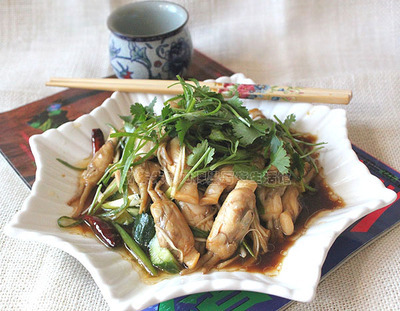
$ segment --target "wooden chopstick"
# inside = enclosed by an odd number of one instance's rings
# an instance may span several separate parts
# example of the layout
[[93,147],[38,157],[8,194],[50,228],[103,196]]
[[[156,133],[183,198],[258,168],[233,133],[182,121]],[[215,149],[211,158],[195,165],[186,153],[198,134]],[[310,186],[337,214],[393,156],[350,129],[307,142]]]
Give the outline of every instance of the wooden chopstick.
[[[284,86],[273,86],[262,84],[240,84],[209,82],[198,82],[202,86],[207,86],[213,91],[221,93],[225,96],[229,97],[237,91],[240,98],[247,99],[256,99],[291,102],[323,103],[336,104],[348,104],[352,98],[352,94],[351,90],[328,89],[314,88],[307,88]],[[175,80],[126,79],[116,79],[112,78],[100,79],[68,78],[52,78],[45,85],[50,86],[101,90],[112,91],[133,92],[174,95],[182,93],[181,84]],[[191,80],[186,82],[194,84]]]

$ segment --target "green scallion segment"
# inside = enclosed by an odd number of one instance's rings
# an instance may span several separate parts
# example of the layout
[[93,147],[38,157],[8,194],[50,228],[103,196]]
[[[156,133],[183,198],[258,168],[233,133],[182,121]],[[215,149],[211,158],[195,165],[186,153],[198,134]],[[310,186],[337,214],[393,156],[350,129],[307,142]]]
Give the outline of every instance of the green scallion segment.
[[152,264],[150,260],[146,254],[143,250],[133,239],[125,230],[123,227],[116,223],[113,223],[113,224],[121,236],[126,246],[132,255],[133,255],[140,265],[142,265],[145,269],[150,275],[155,276],[158,274],[157,270]]
[[207,239],[208,236],[210,232],[209,231],[205,231],[195,227],[190,226],[190,228],[194,236],[194,237],[198,238],[202,238]]
[[61,216],[57,221],[59,227],[64,228],[69,228],[74,227],[79,225],[84,221],[81,219],[76,219],[71,217],[65,216]]
[[56,158],[57,161],[69,168],[74,169],[72,170],[82,171],[86,170],[86,166],[85,168],[79,167],[77,167],[59,158]]

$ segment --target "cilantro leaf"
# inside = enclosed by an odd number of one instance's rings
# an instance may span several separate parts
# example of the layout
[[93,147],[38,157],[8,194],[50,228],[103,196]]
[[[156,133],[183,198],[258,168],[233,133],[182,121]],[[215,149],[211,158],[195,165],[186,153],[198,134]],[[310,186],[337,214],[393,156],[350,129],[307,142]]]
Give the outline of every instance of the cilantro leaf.
[[228,104],[235,109],[238,114],[245,119],[251,119],[249,113],[248,109],[243,105],[243,101],[239,98],[237,94],[228,100],[227,101]]
[[167,118],[173,114],[173,111],[171,107],[169,106],[171,105],[165,105],[162,110],[161,113],[162,119],[164,120],[169,119]]
[[232,119],[230,123],[231,123],[235,137],[237,138],[242,146],[246,146],[250,145],[258,138],[265,135],[264,134],[264,133],[251,126],[249,127],[244,124],[236,119]]
[[293,114],[288,115],[285,120],[283,124],[289,129],[291,126],[296,120],[296,116],[292,113]]
[[132,116],[124,116],[120,115],[119,117],[125,122],[123,123],[131,123],[132,121]]
[[252,125],[258,130],[261,132],[266,133],[268,133],[272,131],[275,127],[273,120],[267,119],[257,119],[259,120],[255,120]]
[[147,113],[148,114],[153,116],[154,114],[155,116],[154,109],[155,104],[157,101],[157,97],[154,97],[152,101],[151,100],[150,104],[145,107],[145,109]]
[[192,123],[185,119],[181,118],[176,122],[175,127],[180,143],[183,144],[185,137],[186,134],[189,129],[192,125]]
[[193,148],[192,154],[190,154],[187,158],[187,165],[192,166],[199,160],[204,153],[208,147],[208,140],[207,142],[206,140],[202,142],[197,144],[197,146]]
[[129,133],[133,133],[135,129],[134,125],[130,122],[125,122],[124,124],[124,128],[125,132]]
[[221,130],[213,128],[211,131],[211,133],[209,135],[210,140],[217,141],[226,141],[231,142],[231,138],[230,140]]
[[270,157],[271,161],[269,167],[274,166],[276,167],[281,174],[286,174],[288,173],[288,169],[290,165],[290,159],[286,151],[283,146],[282,140],[279,146],[276,151],[277,152],[272,152]]
[[135,118],[131,121],[133,122],[142,121],[146,119],[146,116],[147,112],[144,106],[139,103],[135,103],[130,106],[130,112],[134,117]]
[[214,170],[221,166],[228,165],[237,164],[250,163],[252,159],[253,159],[252,154],[247,151],[243,150],[238,150],[236,149],[232,154],[226,157],[221,158],[216,161],[210,166],[210,170]]
[[[206,155],[206,156],[199,165],[203,163],[203,168],[204,167],[212,161],[212,157],[215,151],[214,148],[209,147],[208,142],[209,141],[205,140],[200,143],[198,143],[196,147],[193,148],[192,154],[190,154],[187,158],[187,165],[194,167],[198,163],[200,159]],[[207,157],[206,153],[211,153],[211,158],[209,154]],[[212,152],[208,152],[208,150],[212,150]]]
[[272,154],[275,154],[278,150],[280,146],[281,148],[282,142],[276,135],[272,135],[272,137],[270,143],[270,150]]
[[210,163],[212,162],[215,152],[215,149],[211,147],[210,146],[206,152],[203,162],[203,167],[205,167]]
[[192,167],[186,175],[182,180],[178,186],[178,190],[180,189],[189,177],[198,176],[199,173],[205,172],[209,170],[208,164],[212,162],[215,153],[215,149],[209,146],[208,145],[208,141],[204,140],[195,147],[193,149],[193,153],[188,156],[186,161],[188,165]]
[[297,176],[293,176],[301,180],[304,174],[304,170],[305,164],[304,160],[302,160],[297,152],[293,152],[292,155],[292,169],[295,173],[297,170],[298,178]]

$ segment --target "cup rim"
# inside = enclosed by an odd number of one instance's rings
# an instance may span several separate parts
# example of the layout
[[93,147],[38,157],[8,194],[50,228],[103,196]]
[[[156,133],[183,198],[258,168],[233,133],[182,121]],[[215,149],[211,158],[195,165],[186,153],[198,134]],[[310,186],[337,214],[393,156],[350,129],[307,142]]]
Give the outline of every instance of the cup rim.
[[[150,41],[159,40],[166,37],[172,36],[180,32],[186,25],[189,19],[189,13],[186,8],[176,3],[167,1],[150,0],[152,1],[140,1],[127,4],[119,7],[113,10],[107,19],[107,26],[111,32],[118,37],[125,40],[132,41]],[[127,9],[131,9],[139,4],[143,4],[144,3],[161,3],[170,5],[181,8],[186,15],[184,22],[180,26],[168,31],[162,32],[158,34],[146,35],[135,35],[120,31],[112,24],[113,17],[127,10]]]

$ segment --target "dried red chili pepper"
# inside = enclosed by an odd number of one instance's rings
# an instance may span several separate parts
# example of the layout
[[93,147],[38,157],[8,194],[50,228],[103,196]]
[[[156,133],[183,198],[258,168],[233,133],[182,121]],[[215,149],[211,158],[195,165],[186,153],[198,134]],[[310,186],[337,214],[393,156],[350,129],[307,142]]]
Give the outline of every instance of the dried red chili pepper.
[[84,222],[90,227],[97,238],[106,246],[112,248],[116,247],[122,244],[122,239],[113,225],[104,220],[97,216],[85,215],[83,218]]
[[94,129],[92,129],[92,133],[91,137],[92,143],[92,149],[93,155],[103,146],[105,142],[103,132],[98,128]]

